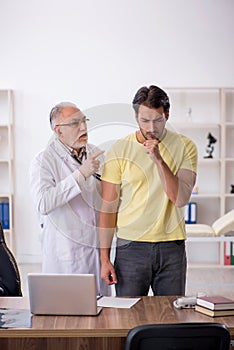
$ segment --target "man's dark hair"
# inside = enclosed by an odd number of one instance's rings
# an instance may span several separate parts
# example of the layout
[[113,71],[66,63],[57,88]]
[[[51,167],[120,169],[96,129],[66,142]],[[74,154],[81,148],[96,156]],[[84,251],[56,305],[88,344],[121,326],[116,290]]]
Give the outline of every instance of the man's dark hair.
[[164,108],[164,112],[166,113],[169,111],[170,105],[169,99],[166,93],[160,88],[156,86],[152,85],[148,87],[141,87],[137,92],[132,102],[134,110],[135,110],[136,114],[138,114],[140,104],[148,107],[149,108],[154,108],[154,109],[162,107]]

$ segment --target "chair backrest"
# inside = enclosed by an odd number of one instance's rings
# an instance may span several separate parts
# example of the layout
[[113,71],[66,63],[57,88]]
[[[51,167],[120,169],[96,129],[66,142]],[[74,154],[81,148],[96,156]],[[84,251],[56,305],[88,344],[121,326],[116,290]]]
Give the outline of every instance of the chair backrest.
[[7,246],[5,241],[4,234],[1,223],[0,221],[0,296],[22,296],[21,287],[21,283],[20,276],[17,264],[15,259],[12,253]]
[[125,344],[125,350],[229,350],[230,346],[230,334],[225,325],[217,323],[182,323],[180,324],[155,324],[138,326],[129,331]]

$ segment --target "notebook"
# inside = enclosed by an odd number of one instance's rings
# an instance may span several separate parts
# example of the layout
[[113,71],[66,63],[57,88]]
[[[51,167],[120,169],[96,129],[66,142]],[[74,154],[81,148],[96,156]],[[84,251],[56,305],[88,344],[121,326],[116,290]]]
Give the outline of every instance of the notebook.
[[30,310],[32,314],[43,315],[98,315],[102,308],[97,306],[97,301],[96,276],[93,274],[55,274],[33,273],[28,273],[28,286],[30,306]]

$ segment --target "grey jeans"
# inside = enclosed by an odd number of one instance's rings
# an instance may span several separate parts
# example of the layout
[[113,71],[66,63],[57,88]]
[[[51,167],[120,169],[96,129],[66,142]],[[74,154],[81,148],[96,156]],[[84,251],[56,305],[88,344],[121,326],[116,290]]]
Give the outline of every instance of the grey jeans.
[[184,240],[165,242],[152,243],[148,242],[137,242],[118,239],[114,266],[117,276],[118,282],[115,287],[117,296],[143,296],[148,295],[150,285],[154,294],[155,295],[184,295],[185,291],[187,264],[187,261]]

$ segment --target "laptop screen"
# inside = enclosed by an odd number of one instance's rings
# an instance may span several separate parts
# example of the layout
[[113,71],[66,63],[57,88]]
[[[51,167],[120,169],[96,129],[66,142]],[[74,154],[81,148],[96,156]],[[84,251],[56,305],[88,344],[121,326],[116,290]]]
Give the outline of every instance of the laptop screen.
[[28,276],[28,284],[30,307],[31,313],[45,315],[97,315],[100,311],[97,307],[97,299],[96,276],[93,274],[55,274],[31,273]]

